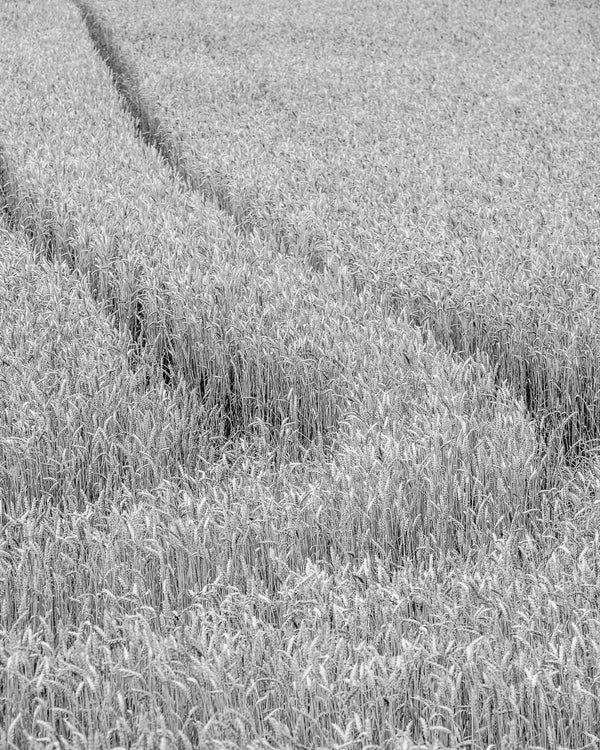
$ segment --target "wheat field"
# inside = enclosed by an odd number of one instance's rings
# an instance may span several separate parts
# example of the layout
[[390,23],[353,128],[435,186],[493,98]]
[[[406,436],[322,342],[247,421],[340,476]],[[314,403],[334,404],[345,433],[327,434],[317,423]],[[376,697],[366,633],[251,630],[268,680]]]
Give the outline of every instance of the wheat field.
[[0,740],[2,748],[91,748],[438,749],[594,748],[600,744],[600,462],[599,290],[600,21],[593,1],[554,1],[262,0],[3,0],[0,9]]

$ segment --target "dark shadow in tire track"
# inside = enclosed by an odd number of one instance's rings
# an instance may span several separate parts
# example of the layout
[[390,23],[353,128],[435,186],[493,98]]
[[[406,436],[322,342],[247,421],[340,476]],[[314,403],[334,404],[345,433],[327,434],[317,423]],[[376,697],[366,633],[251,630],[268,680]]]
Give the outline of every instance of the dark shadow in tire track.
[[235,205],[227,185],[218,183],[214,175],[190,169],[183,156],[180,142],[176,135],[166,128],[148,97],[143,94],[139,75],[134,64],[123,52],[115,40],[110,26],[87,0],[72,0],[80,12],[94,46],[110,71],[114,85],[122,99],[124,106],[135,122],[138,135],[145,144],[153,146],[164,161],[189,189],[199,193],[214,203],[220,209],[232,217],[237,231],[250,232],[256,228],[244,208]]
[[[252,217],[252,205],[245,206],[233,195],[229,181],[218,174],[191,170],[184,160],[181,140],[165,126],[148,96],[143,94],[143,87],[135,65],[119,47],[110,26],[90,0],[72,0],[80,12],[96,49],[110,70],[115,86],[121,97],[127,110],[135,121],[139,136],[145,143],[153,146],[173,171],[189,188],[205,196],[233,218],[237,231],[249,232],[260,228]],[[598,409],[597,396],[584,379],[583,395],[565,393],[565,399],[552,400],[547,389],[550,374],[542,362],[526,361],[521,369],[525,373],[518,377],[506,362],[516,362],[518,357],[508,340],[500,352],[491,339],[488,346],[482,341],[482,349],[490,358],[491,365],[497,368],[498,385],[506,379],[512,384],[516,397],[523,399],[531,418],[536,422],[542,444],[557,444],[571,462],[578,462],[600,438],[600,420],[595,419]],[[284,250],[299,235],[298,227],[289,226],[284,217],[276,216],[271,227],[275,241]],[[440,344],[461,358],[473,356],[476,352],[465,350],[463,341],[456,341],[431,325],[430,330]],[[429,316],[408,312],[412,324],[424,330],[427,326],[423,320]],[[561,378],[567,391],[572,378],[564,371]],[[459,323],[466,328],[477,322],[473,319]],[[355,283],[360,291],[360,281],[357,276]],[[309,257],[309,265],[315,268]],[[287,227],[279,226],[284,221]]]

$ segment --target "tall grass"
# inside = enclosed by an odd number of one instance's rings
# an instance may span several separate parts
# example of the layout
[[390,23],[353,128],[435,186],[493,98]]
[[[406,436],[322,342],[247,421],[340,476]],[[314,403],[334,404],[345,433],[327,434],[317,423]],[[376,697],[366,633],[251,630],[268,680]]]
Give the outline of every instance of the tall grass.
[[[137,72],[143,96],[156,102],[153,116],[176,143],[183,162],[237,197],[268,242],[308,257],[319,256],[319,267],[336,255],[353,270],[357,288],[369,285],[462,357],[484,351],[501,382],[508,381],[536,420],[550,453],[565,454],[572,463],[596,453],[600,418],[597,395],[598,317],[594,295],[598,274],[595,252],[600,224],[593,177],[599,156],[597,89],[597,18],[585,3],[548,6],[546,2],[468,3],[447,8],[446,3],[316,3],[305,0],[291,10],[281,1],[235,3],[232,12],[224,14],[220,3],[172,5],[144,0],[123,11],[111,0],[101,5],[86,1],[85,8],[103,17],[98,26],[112,29],[112,44]],[[168,64],[176,45],[177,64]]]
[[[488,320],[482,313],[474,332],[446,307],[433,273],[453,265],[441,252],[399,251],[395,261],[373,234],[339,247],[310,205],[302,216],[293,208],[299,194],[287,186],[278,230],[270,208],[249,229],[184,180],[142,136],[75,7],[65,0],[9,1],[0,10],[3,29],[0,150],[4,224],[0,230],[0,560],[0,745],[14,747],[136,747],[361,748],[582,746],[598,741],[597,620],[598,476],[594,466],[566,466],[546,450],[526,408],[472,342]],[[464,357],[457,357],[426,331],[445,327]],[[163,10],[139,2],[140,19]],[[473,294],[490,307],[494,288]],[[554,363],[567,338],[545,353]],[[460,273],[447,283],[458,299]],[[463,275],[476,288],[476,266]],[[272,192],[255,192],[266,207]],[[585,302],[577,324],[588,320]]]
[[[265,269],[272,259],[254,238],[238,237],[229,218],[187,196],[153,149],[145,149],[135,136],[135,131],[110,83],[108,72],[94,54],[73,7],[60,8],[69,37],[60,43],[52,32],[46,43],[46,57],[40,54],[34,32],[30,52],[15,37],[7,39],[4,55],[14,85],[5,89],[3,103],[9,116],[4,126],[3,163],[4,203],[14,225],[22,226],[42,256],[64,258],[89,284],[96,299],[114,318],[117,327],[131,336],[132,364],[147,354],[161,370],[167,384],[176,384],[181,377],[197,397],[197,408],[212,425],[217,453],[226,442],[263,425],[276,442],[283,425],[287,425],[289,451],[297,459],[318,444],[327,445],[339,412],[335,367],[319,341],[323,322],[313,300],[310,275],[301,263],[291,262],[274,273],[270,294],[282,319],[255,314],[256,297],[261,300]],[[300,316],[312,330],[301,352],[288,345],[278,329],[293,325]],[[30,86],[34,75],[40,90],[39,118],[31,128],[29,101],[22,102],[20,92]],[[287,286],[298,289],[294,301],[287,298]],[[70,161],[63,161],[64,144],[69,143]],[[64,60],[64,49],[70,41],[72,53]],[[29,128],[31,142],[20,135]],[[35,24],[35,8],[27,11]],[[36,133],[43,129],[45,136],[39,141]]]

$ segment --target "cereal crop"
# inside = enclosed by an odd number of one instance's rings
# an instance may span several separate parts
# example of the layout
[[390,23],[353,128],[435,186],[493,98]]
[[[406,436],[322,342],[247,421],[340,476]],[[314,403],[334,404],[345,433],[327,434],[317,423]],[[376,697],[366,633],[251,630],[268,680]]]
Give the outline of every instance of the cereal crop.
[[598,19],[586,3],[383,2],[262,0],[194,3],[189,0],[4,0],[0,15],[0,743],[8,748],[585,748],[600,743],[598,578],[600,475],[597,462],[598,214],[594,176],[598,158]]

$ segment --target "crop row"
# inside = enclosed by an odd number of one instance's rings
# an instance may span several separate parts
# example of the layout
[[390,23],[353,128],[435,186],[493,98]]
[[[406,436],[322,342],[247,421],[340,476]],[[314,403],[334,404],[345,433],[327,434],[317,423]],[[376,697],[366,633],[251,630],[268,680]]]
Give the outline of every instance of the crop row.
[[0,745],[67,743],[72,747],[164,744],[259,747],[360,745],[411,746],[412,741],[453,744],[469,736],[478,744],[583,744],[596,725],[595,678],[590,656],[599,639],[595,612],[596,496],[592,480],[574,513],[575,492],[548,473],[524,410],[482,365],[457,360],[378,303],[367,284],[360,294],[342,262],[322,270],[244,230],[175,176],[151,147],[143,145],[74,7],[65,0],[45,0],[45,14],[37,3],[11,2],[0,9],[3,31],[0,61],[6,83],[0,92],[3,201],[9,226],[0,233],[2,395],[0,581],[0,696]]
[[[336,441],[334,453],[362,449],[361,429],[371,451],[375,422],[394,453],[406,454],[403,471],[435,457],[431,481],[456,482],[457,467],[472,467],[461,472],[467,485],[445,491],[450,503],[462,508],[456,492],[466,492],[473,502],[493,496],[501,509],[506,486],[513,514],[531,503],[536,483],[525,493],[523,483],[540,473],[534,437],[522,412],[503,389],[496,392],[483,367],[455,362],[407,324],[388,317],[368,296],[340,291],[342,274],[317,275],[295,256],[283,258],[262,245],[259,236],[241,237],[223,214],[182,189],[152,150],[141,145],[100,60],[95,55],[72,6],[56,2],[55,14],[62,21],[39,50],[40,21],[32,8],[25,8],[32,37],[29,47],[9,36],[3,57],[12,85],[5,88],[4,148],[10,184],[6,192],[9,215],[35,238],[51,236],[52,254],[68,258],[100,304],[114,317],[118,329],[132,336],[133,361],[145,357],[158,366],[168,384],[182,381],[196,401],[199,429],[210,430],[220,438],[240,438],[288,448],[282,458],[298,456],[301,447]],[[452,438],[432,450],[439,423]],[[340,419],[360,426],[336,429]],[[21,94],[36,89],[35,102]],[[424,453],[413,456],[420,444]],[[432,501],[439,489],[433,484]]]
[[[45,257],[63,258],[87,280],[93,294],[114,318],[118,328],[131,334],[133,354],[151,353],[169,384],[181,376],[198,395],[198,409],[211,424],[217,440],[230,439],[259,421],[276,433],[285,424],[291,425],[290,449],[296,454],[335,427],[338,408],[332,360],[319,337],[325,310],[312,302],[315,295],[301,266],[280,267],[265,280],[264,268],[272,262],[255,243],[239,241],[228,219],[184,194],[152,149],[141,147],[103,66],[93,54],[74,8],[61,10],[72,17],[64,23],[70,38],[61,43],[51,35],[43,55],[6,45],[4,59],[12,85],[5,90],[3,105],[10,114],[4,130],[5,198],[14,225],[21,225]],[[314,335],[286,346],[286,330],[298,320]],[[35,91],[38,102],[33,120],[25,91]],[[281,288],[294,288],[295,298],[282,299]],[[71,56],[61,58],[68,42],[75,46]],[[260,307],[272,308],[276,315],[261,314]]]
[[[276,747],[291,742],[323,747],[352,743],[411,748],[414,740],[453,745],[469,736],[483,747],[510,736],[515,744],[582,744],[596,731],[593,660],[597,657],[597,507],[565,524],[566,514],[545,525],[546,549],[519,524],[512,534],[472,551],[469,560],[433,553],[443,538],[434,528],[431,541],[421,534],[425,562],[415,564],[416,548],[395,573],[386,565],[395,479],[390,467],[402,468],[403,457],[383,429],[378,442],[333,464],[328,471],[273,471],[248,459],[232,469],[219,465],[194,477],[169,476],[185,412],[159,377],[150,389],[144,372],[130,373],[122,338],[99,311],[87,288],[61,264],[35,263],[24,237],[0,228],[2,420],[0,426],[2,484],[0,616],[0,742],[8,747],[60,745],[77,748],[151,744]],[[411,536],[408,513],[396,532],[398,545]],[[443,456],[431,442],[432,465]]]
[[600,420],[598,389],[599,321],[595,293],[600,275],[595,249],[600,237],[600,217],[593,187],[600,150],[597,97],[597,19],[588,8],[535,3],[471,3],[448,9],[445,3],[344,4],[303,1],[290,10],[285,2],[234,2],[225,13],[220,2],[169,4],[143,0],[123,9],[117,1],[80,0],[92,29],[101,29],[146,101],[152,101],[152,116],[187,172],[230,207],[237,220],[260,228],[267,242],[304,255],[320,267],[339,256],[352,270],[356,286],[370,285],[380,297],[434,332],[438,341],[467,357],[482,351],[496,369],[498,382],[508,381],[540,425],[540,437],[573,460],[595,448]]

